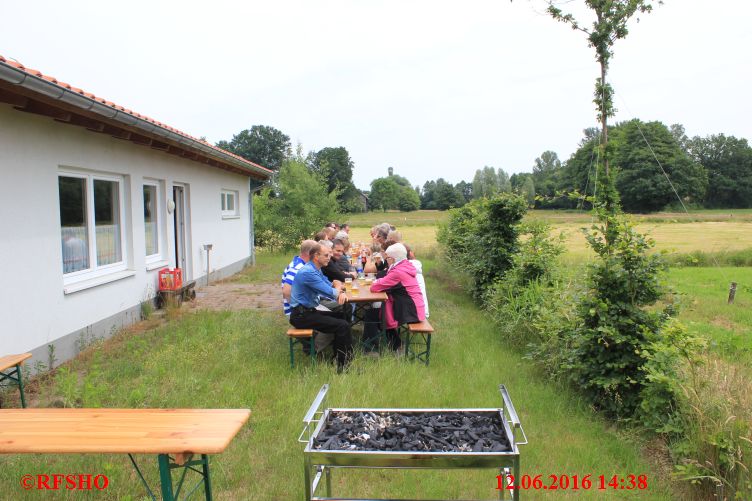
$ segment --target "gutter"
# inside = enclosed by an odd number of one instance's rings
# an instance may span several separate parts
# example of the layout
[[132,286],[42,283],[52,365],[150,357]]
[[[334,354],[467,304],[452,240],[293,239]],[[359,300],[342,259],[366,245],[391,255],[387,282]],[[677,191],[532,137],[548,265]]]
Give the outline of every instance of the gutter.
[[109,104],[106,100],[92,98],[82,94],[83,91],[75,91],[60,85],[53,78],[36,76],[7,63],[0,58],[0,79],[20,87],[89,112],[95,113],[103,117],[129,127],[135,128],[147,135],[160,137],[192,149],[200,151],[208,156],[267,179],[272,175],[272,171],[203,142],[192,138],[173,129],[125,111],[113,103]]
[[251,179],[249,185],[249,202],[248,200],[249,208],[249,245],[250,265],[256,265],[255,252],[255,232],[254,219],[253,200],[254,194],[264,188],[268,184],[268,180],[264,182],[255,181]]

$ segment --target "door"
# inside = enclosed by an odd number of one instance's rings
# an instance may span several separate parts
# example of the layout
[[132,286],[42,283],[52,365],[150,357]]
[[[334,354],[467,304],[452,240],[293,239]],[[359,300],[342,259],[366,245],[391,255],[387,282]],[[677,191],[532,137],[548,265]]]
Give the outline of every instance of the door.
[[173,200],[175,204],[175,208],[173,213],[174,227],[174,238],[175,260],[176,266],[183,270],[183,279],[187,282],[189,271],[186,266],[186,240],[185,207],[185,192],[183,186],[173,186]]

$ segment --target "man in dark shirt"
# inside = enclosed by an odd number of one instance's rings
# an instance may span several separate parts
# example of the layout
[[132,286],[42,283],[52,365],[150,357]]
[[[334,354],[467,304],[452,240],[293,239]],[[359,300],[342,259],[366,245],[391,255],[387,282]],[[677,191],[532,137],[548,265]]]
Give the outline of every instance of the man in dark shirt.
[[344,243],[340,240],[336,239],[333,241],[332,256],[327,266],[323,267],[322,271],[329,280],[338,280],[344,282],[346,278],[357,278],[357,272],[351,270],[349,263],[344,255]]

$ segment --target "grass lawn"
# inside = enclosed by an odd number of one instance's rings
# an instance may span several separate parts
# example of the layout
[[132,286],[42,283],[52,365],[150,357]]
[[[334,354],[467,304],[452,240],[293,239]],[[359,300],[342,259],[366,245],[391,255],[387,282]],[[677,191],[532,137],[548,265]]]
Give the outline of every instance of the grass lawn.
[[[647,491],[528,491],[523,494],[526,499],[673,499],[683,498],[676,485],[670,485],[660,467],[646,459],[653,449],[625,431],[617,431],[566,390],[546,382],[518,353],[502,345],[493,327],[467,296],[459,292],[437,264],[426,260],[425,265],[435,335],[430,368],[387,356],[375,360],[358,357],[349,373],[338,376],[330,366],[289,368],[285,330],[288,324],[280,312],[181,312],[168,322],[151,329],[154,319],[90,349],[47,382],[30,388],[40,406],[60,398],[87,407],[151,407],[252,408],[251,420],[223,454],[212,457],[212,480],[217,500],[280,500],[303,499],[302,445],[297,442],[302,418],[321,385],[330,382],[329,406],[415,407],[499,407],[498,383],[507,385],[531,443],[522,447],[522,473],[547,475],[648,475]],[[126,456],[106,455],[10,455],[0,458],[0,499],[146,499]],[[345,496],[414,497],[452,499],[464,497],[495,499],[496,472],[483,470],[459,471],[336,471],[333,478],[334,494]],[[55,473],[104,473],[111,481],[106,493],[22,491],[18,481],[23,474]],[[239,276],[238,280],[275,280],[289,257],[260,254],[259,266]],[[157,483],[156,461],[151,456],[138,457],[151,484]]]
[[[680,318],[690,331],[697,335],[708,339],[710,348],[729,360],[742,363],[748,367],[752,366],[752,267],[723,267],[703,268],[689,267],[671,269],[668,277],[669,283],[685,296]],[[729,284],[734,281],[738,283],[735,302],[731,305],[727,304]]]

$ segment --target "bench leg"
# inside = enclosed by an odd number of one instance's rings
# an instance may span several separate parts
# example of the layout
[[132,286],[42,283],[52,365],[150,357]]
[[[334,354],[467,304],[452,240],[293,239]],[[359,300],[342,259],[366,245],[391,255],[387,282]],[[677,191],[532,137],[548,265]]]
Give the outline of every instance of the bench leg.
[[202,454],[202,468],[204,479],[204,483],[205,497],[206,501],[212,501],[212,497],[210,477],[209,472],[209,458],[207,454]]
[[173,490],[169,455],[165,454],[159,454],[158,458],[160,478],[162,501],[174,501],[174,497]]
[[24,409],[26,406],[25,395],[24,391],[22,375],[22,366],[20,362],[10,370],[10,372],[5,373],[0,370],[0,382],[8,380],[19,387],[21,405]]
[[309,351],[313,366],[316,366],[317,362],[317,354],[315,349],[315,345],[314,341],[315,333],[310,337],[309,344]]
[[22,368],[20,364],[16,366],[17,380],[18,383],[22,408],[26,408],[25,396],[24,391],[22,375]]
[[404,355],[407,360],[410,360],[411,350],[411,337],[412,337],[408,327],[404,326],[403,330],[405,334],[405,342]]
[[425,365],[428,366],[429,364],[430,357],[431,343],[431,339],[432,337],[430,333],[426,335],[426,344],[425,361]]
[[294,343],[292,339],[293,338],[288,338],[289,342],[289,346],[290,360],[291,368],[294,368]]

